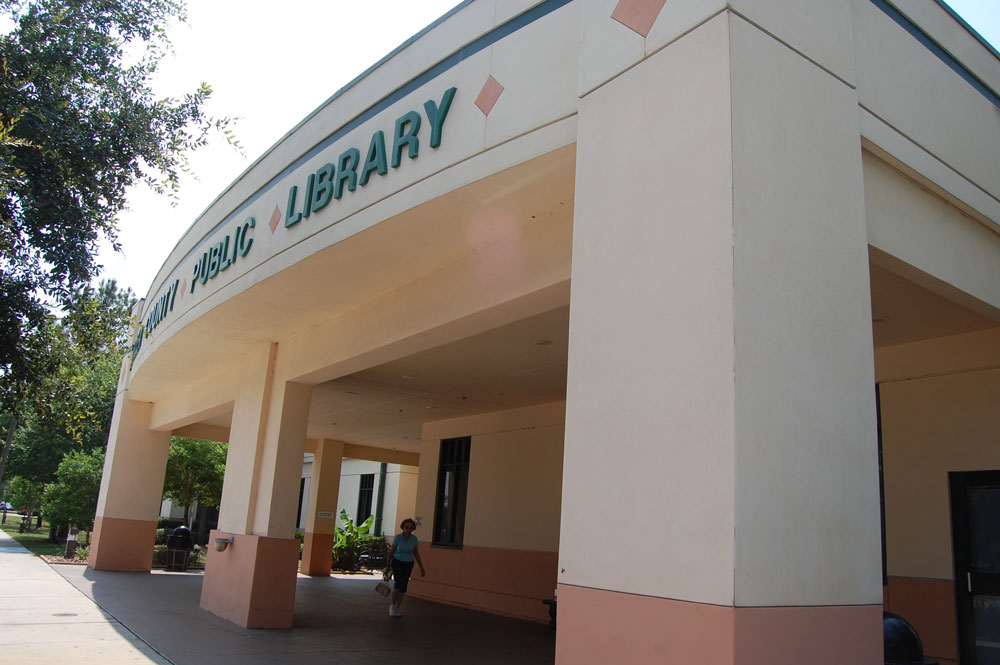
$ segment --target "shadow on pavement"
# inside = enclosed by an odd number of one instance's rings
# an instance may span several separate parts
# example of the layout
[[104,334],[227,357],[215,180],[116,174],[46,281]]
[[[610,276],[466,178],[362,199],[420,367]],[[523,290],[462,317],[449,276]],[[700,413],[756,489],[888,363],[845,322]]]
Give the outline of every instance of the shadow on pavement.
[[550,665],[554,662],[555,632],[547,626],[410,598],[403,605],[405,616],[396,620],[387,616],[387,601],[374,592],[375,577],[298,577],[293,628],[281,630],[244,629],[199,608],[202,579],[201,573],[129,573],[96,571],[88,567],[55,566],[59,573],[174,665],[276,664],[322,665],[359,664],[429,665],[468,664]]

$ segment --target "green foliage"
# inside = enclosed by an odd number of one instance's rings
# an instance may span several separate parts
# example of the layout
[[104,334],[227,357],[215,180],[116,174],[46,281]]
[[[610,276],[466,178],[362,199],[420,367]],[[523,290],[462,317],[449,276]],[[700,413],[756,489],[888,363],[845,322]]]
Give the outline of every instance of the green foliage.
[[9,521],[0,527],[4,531],[32,553],[37,556],[50,556],[57,557],[62,555],[65,550],[65,544],[50,541],[47,528],[38,529],[28,532],[20,532],[19,524]]
[[340,570],[357,570],[361,568],[360,557],[362,550],[362,537],[368,535],[374,520],[374,516],[370,516],[360,525],[356,525],[343,508],[340,513],[341,525],[337,526],[335,540],[333,548],[333,568]]
[[218,507],[220,503],[227,451],[227,444],[223,442],[213,442],[173,436],[168,456],[166,474],[164,485],[164,496],[184,508],[184,524],[189,523],[190,508],[196,501],[210,507]]
[[[166,567],[168,560],[168,549],[165,544],[162,545],[158,544],[154,546],[152,557],[152,566],[156,568],[161,568]],[[188,554],[188,567],[200,568],[204,566],[206,555],[205,550],[196,548]]]
[[41,332],[47,341],[47,358],[51,367],[35,378],[19,404],[21,417],[10,452],[9,475],[20,475],[42,483],[53,482],[59,462],[71,450],[95,451],[103,449],[107,443],[126,337],[130,324],[130,310],[136,299],[130,290],[119,290],[113,280],[103,281],[97,289],[87,286],[75,290],[62,319],[50,318]]
[[163,545],[155,545],[154,548],[152,558],[152,567],[164,567],[167,562],[167,548],[165,544]]
[[107,239],[117,248],[117,218],[125,206],[127,189],[140,181],[175,198],[181,173],[188,170],[187,152],[205,145],[210,134],[219,133],[238,147],[227,129],[231,119],[213,119],[204,110],[212,90],[205,84],[181,98],[157,98],[149,82],[170,46],[165,33],[174,20],[184,20],[184,4],[179,0],[0,0],[0,11],[14,21],[14,29],[0,36],[0,369],[8,411],[14,409],[23,387],[31,384],[45,362],[44,345],[36,339],[50,318],[51,304],[66,305],[79,285],[89,283],[101,268],[94,261],[100,240]]
[[75,558],[79,560],[85,561],[89,559],[90,548],[89,544],[85,546],[79,546],[76,550],[75,554]]
[[43,510],[50,523],[56,526],[75,526],[84,531],[91,531],[93,527],[104,464],[104,451],[91,452],[73,451],[64,457],[56,472],[57,481],[45,485]]
[[21,476],[16,476],[10,479],[8,492],[11,497],[11,503],[19,510],[24,510],[28,516],[40,508],[44,490],[44,486],[42,484]]
[[187,526],[183,520],[170,518],[159,518],[157,526],[157,530],[165,530],[169,532],[179,526]]
[[371,570],[380,570],[384,568],[387,562],[388,544],[383,536],[375,534],[368,534],[360,537],[358,546],[360,563],[364,566]]

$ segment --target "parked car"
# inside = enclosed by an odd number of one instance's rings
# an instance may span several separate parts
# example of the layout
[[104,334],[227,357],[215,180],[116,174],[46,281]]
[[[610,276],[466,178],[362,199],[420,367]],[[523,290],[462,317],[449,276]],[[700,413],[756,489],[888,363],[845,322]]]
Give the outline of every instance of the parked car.
[[0,502],[0,510],[5,510],[9,511],[13,510],[13,506],[8,502]]

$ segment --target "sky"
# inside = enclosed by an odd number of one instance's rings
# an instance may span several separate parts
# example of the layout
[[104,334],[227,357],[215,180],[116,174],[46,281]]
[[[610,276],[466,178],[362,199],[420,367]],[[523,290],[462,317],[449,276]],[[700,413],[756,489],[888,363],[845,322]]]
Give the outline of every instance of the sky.
[[[169,32],[175,53],[164,60],[153,85],[158,95],[180,96],[193,91],[204,80],[215,90],[207,108],[211,115],[238,117],[233,129],[245,153],[241,155],[217,134],[207,147],[190,154],[192,177],[183,177],[177,205],[141,185],[129,190],[129,209],[119,217],[119,238],[123,251],[117,254],[104,242],[98,260],[105,268],[100,277],[116,279],[121,287],[130,287],[138,297],[145,297],[154,277],[183,233],[224,189],[291,128],[359,74],[456,5],[459,0],[281,0],[277,2],[258,0],[188,0],[188,22],[174,25]],[[947,0],[947,3],[1000,51],[1000,0]]]

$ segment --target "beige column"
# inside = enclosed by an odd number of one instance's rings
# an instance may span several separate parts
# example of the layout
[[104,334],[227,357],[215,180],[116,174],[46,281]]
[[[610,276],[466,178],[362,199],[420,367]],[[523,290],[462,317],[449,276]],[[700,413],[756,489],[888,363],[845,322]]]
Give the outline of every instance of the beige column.
[[120,388],[116,398],[99,498],[88,565],[96,570],[150,571],[152,556],[170,440],[170,433],[149,430],[152,404],[128,400],[128,391]]
[[[566,428],[559,566],[557,665],[624,662],[800,665],[881,663],[881,594],[872,345],[857,100],[852,86],[787,45],[800,41],[802,26],[793,26],[786,42],[725,10],[582,97],[579,115]],[[816,0],[809,9],[828,19],[824,27],[850,44],[850,5]],[[779,33],[786,25],[765,14],[759,20]]]
[[[201,597],[201,607],[242,626],[256,628],[284,628],[292,625],[299,544],[294,535],[300,473],[304,450],[311,386],[286,381],[277,369],[277,345],[273,344],[248,359],[244,378],[234,409],[218,530],[212,533]],[[216,541],[229,538],[231,542],[221,551],[214,545]]]
[[307,506],[307,514],[301,566],[301,573],[312,576],[327,576],[331,573],[332,563],[332,551],[336,526],[338,522],[337,509],[344,445],[341,441],[321,440],[316,445],[313,461],[312,476]]

